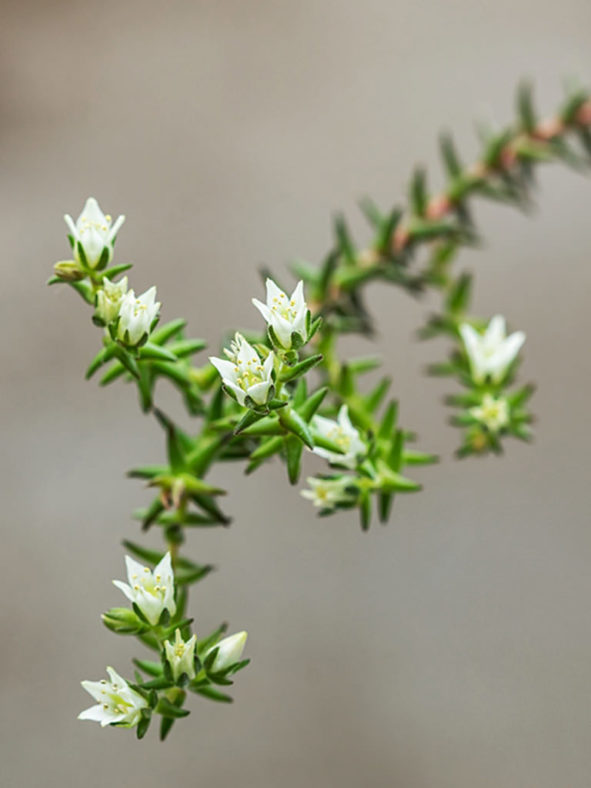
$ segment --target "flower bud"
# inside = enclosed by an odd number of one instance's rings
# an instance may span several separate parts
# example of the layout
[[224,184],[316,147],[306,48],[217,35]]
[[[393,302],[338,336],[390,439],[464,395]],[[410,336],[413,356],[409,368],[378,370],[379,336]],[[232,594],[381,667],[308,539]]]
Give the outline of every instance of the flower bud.
[[204,661],[210,653],[217,649],[217,654],[208,672],[215,673],[223,672],[239,661],[243,652],[247,638],[247,632],[243,631],[224,638],[206,652],[203,656]]
[[106,612],[101,617],[104,624],[112,631],[121,634],[134,634],[141,631],[145,626],[133,610],[127,608],[120,607],[116,608],[112,608]]
[[54,265],[54,274],[65,281],[79,281],[85,277],[85,273],[80,268],[77,262],[72,260],[58,261]]

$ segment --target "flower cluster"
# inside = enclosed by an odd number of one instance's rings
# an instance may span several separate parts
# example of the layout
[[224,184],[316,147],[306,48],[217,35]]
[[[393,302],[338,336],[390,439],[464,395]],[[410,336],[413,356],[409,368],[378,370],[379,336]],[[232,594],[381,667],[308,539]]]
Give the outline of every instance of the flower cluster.
[[230,347],[223,350],[228,359],[211,356],[210,361],[220,375],[226,390],[240,405],[255,409],[265,407],[276,394],[277,371],[284,361],[292,365],[297,358],[297,352],[313,335],[314,329],[311,323],[311,314],[304,298],[303,281],[299,282],[290,297],[276,285],[272,279],[266,278],[267,301],[266,305],[253,297],[252,302],[267,321],[267,331],[272,349],[260,344],[255,348],[240,333],[236,333]]
[[448,365],[442,365],[444,374],[456,374],[469,391],[449,397],[449,402],[462,410],[452,418],[454,423],[465,428],[464,441],[458,452],[460,456],[490,451],[501,452],[500,436],[511,435],[525,440],[529,438],[527,423],[532,419],[523,406],[533,391],[530,385],[509,393],[519,359],[519,354],[526,338],[522,331],[507,334],[505,317],[496,314],[486,325],[476,328],[472,323],[460,321],[456,330],[460,340],[460,352],[455,354]]
[[156,288],[152,287],[137,297],[132,289],[128,289],[127,275],[117,282],[113,281],[118,273],[130,267],[126,265],[104,270],[112,258],[117,234],[125,219],[122,215],[112,224],[112,217],[103,213],[96,199],[90,196],[75,224],[70,215],[66,214],[64,218],[70,231],[69,237],[74,255],[74,261],[61,261],[54,266],[57,279],[76,283],[82,295],[95,304],[93,320],[98,325],[107,327],[113,340],[117,341],[125,348],[136,349],[145,344],[158,319],[160,303],[156,301]]
[[115,608],[104,614],[103,619],[108,628],[119,634],[134,634],[141,637],[147,645],[152,644],[159,653],[161,662],[136,661],[137,666],[154,679],[143,682],[136,673],[136,684],[131,684],[108,666],[109,681],[83,681],[82,686],[98,703],[80,713],[79,719],[97,721],[103,726],[137,727],[139,737],[143,736],[154,713],[162,715],[161,737],[165,737],[174,719],[190,713],[182,707],[186,688],[196,693],[217,699],[214,684],[230,684],[229,676],[243,668],[248,661],[241,661],[247,634],[242,632],[220,639],[222,628],[200,642],[194,633],[190,633],[189,622],[179,616],[175,578],[170,552],[166,552],[153,569],[140,563],[129,556],[125,556],[128,584],[114,579],[113,584],[121,590],[132,604],[133,609]]

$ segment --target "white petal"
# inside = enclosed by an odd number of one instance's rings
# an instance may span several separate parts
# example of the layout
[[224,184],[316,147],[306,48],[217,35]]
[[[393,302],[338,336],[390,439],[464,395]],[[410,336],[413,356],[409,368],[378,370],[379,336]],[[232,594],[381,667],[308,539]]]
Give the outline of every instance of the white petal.
[[135,595],[131,587],[125,583],[121,581],[117,580],[112,580],[113,584],[120,590],[121,590],[130,601],[135,601]]
[[246,339],[240,335],[239,346],[237,357],[237,361],[242,362],[245,366],[249,361],[252,363],[258,363],[260,360],[258,355],[254,348],[250,345]]
[[506,353],[514,359],[518,353],[523,345],[526,339],[526,334],[522,331],[517,331],[512,334],[507,338],[505,342]]
[[275,357],[273,352],[270,352],[265,361],[263,365],[263,377],[267,380],[269,379],[273,370]]
[[77,228],[73,221],[72,217],[69,214],[64,215],[64,219],[71,234],[76,241],[79,238]]
[[77,718],[80,720],[88,720],[98,722],[104,727],[109,724],[120,721],[126,716],[112,711],[109,709],[104,709],[103,704],[98,704],[82,711]]
[[225,379],[224,381],[225,385],[235,393],[237,400],[240,405],[244,406],[245,403],[246,393],[243,389],[238,386],[231,381]]
[[281,303],[281,301],[286,302],[287,298],[286,294],[278,287],[272,279],[268,278],[266,280],[266,284],[267,304],[270,309],[273,305],[273,299],[278,299]]
[[500,315],[494,315],[489,322],[488,326],[485,333],[486,342],[492,345],[496,345],[502,342],[506,335],[506,325],[504,316]]
[[335,453],[321,447],[315,446],[312,450],[313,453],[331,463],[334,457],[340,456]]
[[89,197],[86,202],[84,207],[78,219],[79,224],[83,218],[88,220],[90,222],[96,222],[102,225],[106,222],[106,218],[99,205],[96,199],[92,197]]
[[125,215],[120,215],[117,219],[112,227],[109,232],[109,236],[108,237],[110,242],[112,242],[125,220]]
[[125,557],[125,562],[127,571],[128,581],[131,586],[133,586],[138,577],[143,576],[146,567],[127,555]]
[[353,425],[350,420],[348,412],[348,408],[346,404],[341,406],[338,415],[338,424],[342,427],[344,431],[350,435],[358,435],[358,432]]
[[291,346],[291,335],[293,331],[293,324],[276,313],[272,314],[271,322],[273,329],[280,343],[285,349],[289,349]]
[[269,389],[271,385],[271,381],[266,381],[252,385],[247,388],[247,393],[253,400],[257,404],[262,405],[266,403]]
[[155,302],[156,294],[157,291],[156,286],[152,286],[146,291],[142,294],[138,296],[138,300],[144,305],[148,307],[152,306]]
[[508,368],[513,362],[517,356],[526,338],[524,332],[515,332],[504,341],[495,358],[495,368],[493,372],[493,377],[496,383],[502,378]]
[[252,301],[253,305],[257,308],[263,317],[265,321],[269,323],[271,320],[271,312],[267,305],[263,304],[262,302],[255,298],[253,298]]
[[213,365],[224,380],[235,384],[238,374],[236,371],[236,364],[233,362],[215,357],[210,357],[208,361]]
[[470,324],[462,324],[459,329],[470,363],[473,378],[477,382],[482,382],[486,371],[486,367],[483,362],[482,351],[482,338]]
[[470,354],[479,348],[481,338],[477,331],[470,325],[466,323],[462,323],[459,328],[459,331],[467,351]]
[[97,701],[102,701],[105,692],[106,684],[98,681],[90,681],[86,680],[81,682],[81,686]]
[[107,673],[109,676],[112,684],[116,684],[119,689],[128,687],[127,681],[116,672],[112,667],[108,666],[106,669]]
[[304,307],[299,310],[292,322],[292,326],[294,331],[298,333],[304,338],[306,336],[307,308],[304,304]]
[[136,593],[135,602],[141,611],[152,625],[155,626],[158,622],[164,608],[164,603],[161,597],[146,591],[141,587]]
[[297,312],[298,312],[306,306],[304,299],[303,286],[303,282],[301,279],[296,286],[291,296],[290,300],[295,302],[295,308]]
[[89,226],[84,229],[80,236],[80,241],[84,249],[85,255],[89,266],[94,267],[99,261],[106,243],[106,239],[104,234],[93,226]]
[[313,418],[313,425],[322,437],[328,438],[331,433],[338,429],[338,425],[336,421],[327,418],[316,414]]
[[154,576],[160,575],[164,578],[167,583],[172,580],[174,576],[172,568],[170,552],[167,552],[160,561],[155,568],[153,572]]

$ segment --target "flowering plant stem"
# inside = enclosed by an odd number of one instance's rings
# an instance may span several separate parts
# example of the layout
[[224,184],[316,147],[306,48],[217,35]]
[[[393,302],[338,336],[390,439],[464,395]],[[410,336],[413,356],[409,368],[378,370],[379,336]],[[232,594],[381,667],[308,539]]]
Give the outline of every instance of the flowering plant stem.
[[[359,249],[343,217],[336,218],[334,244],[319,267],[299,261],[291,266],[299,281],[290,295],[267,276],[266,301],[252,300],[267,326],[244,336],[237,332],[222,356],[198,365],[191,360],[206,344],[185,335],[186,321],[180,318],[159,326],[160,307],[154,286],[138,297],[121,276],[131,265],[110,266],[122,216],[113,224],[91,197],[76,223],[66,216],[74,259],[57,262],[50,284],[69,284],[94,310],[92,319],[102,330],[102,346],[87,370],[88,379],[102,370],[101,386],[123,379],[136,385],[142,410],[152,412],[166,434],[167,461],[138,467],[128,473],[157,491],[149,505],[133,513],[145,530],[160,526],[167,550],[162,553],[125,540],[128,583],[114,581],[131,606],[112,608],[102,616],[107,627],[118,634],[133,635],[159,656],[157,661],[137,659],[133,684],[108,667],[109,681],[82,683],[98,703],[80,715],[107,725],[134,727],[142,738],[156,714],[160,716],[160,738],[166,738],[175,720],[187,715],[187,690],[218,702],[232,699],[219,689],[249,662],[241,659],[247,633],[222,638],[226,625],[199,639],[186,615],[189,589],[213,569],[181,555],[181,546],[189,529],[230,525],[218,501],[227,492],[206,480],[216,462],[242,461],[248,475],[277,454],[285,463],[290,484],[298,483],[306,450],[326,461],[326,471],[310,477],[302,494],[325,516],[346,508],[358,510],[362,528],[368,529],[374,510],[385,524],[397,494],[419,491],[420,485],[406,474],[415,466],[435,462],[435,456],[412,448],[413,433],[399,425],[397,401],[387,399],[390,380],[385,376],[367,391],[359,379],[379,366],[376,358],[343,359],[338,356],[337,339],[344,333],[372,334],[372,323],[361,293],[368,282],[390,282],[416,296],[432,287],[443,295],[442,311],[421,328],[422,337],[444,334],[453,342],[449,360],[432,366],[431,373],[454,376],[464,389],[447,400],[456,410],[453,422],[463,430],[458,454],[500,452],[505,437],[529,438],[527,402],[532,386],[513,387],[525,334],[519,331],[507,336],[505,320],[500,314],[487,321],[468,316],[472,279],[467,273],[453,274],[451,263],[460,249],[477,238],[469,204],[476,195],[519,206],[528,204],[535,165],[558,159],[578,168],[588,165],[591,155],[591,100],[583,90],[570,91],[560,111],[550,121],[538,122],[530,87],[524,84],[519,91],[517,122],[500,131],[482,130],[482,155],[473,166],[464,167],[449,134],[440,139],[447,184],[439,194],[430,195],[424,170],[417,169],[410,180],[408,204],[384,213],[368,200],[362,204],[373,233],[371,245]],[[155,385],[163,377],[179,390],[189,415],[201,419],[199,428],[186,433],[154,404]]]

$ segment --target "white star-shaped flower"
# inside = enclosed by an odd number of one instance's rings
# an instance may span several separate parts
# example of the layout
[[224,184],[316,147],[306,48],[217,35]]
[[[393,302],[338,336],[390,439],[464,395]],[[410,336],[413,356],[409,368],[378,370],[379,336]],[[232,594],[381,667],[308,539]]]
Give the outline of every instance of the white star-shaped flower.
[[323,509],[332,509],[341,503],[345,503],[351,500],[351,494],[345,489],[351,485],[351,478],[344,476],[333,479],[328,479],[316,477],[310,477],[307,479],[310,489],[305,489],[301,491],[301,495],[312,502],[317,507]]
[[[74,241],[74,254],[76,261],[80,264],[94,268],[100,263],[102,258],[105,265],[111,260],[113,252],[113,245],[118,232],[125,219],[124,215],[120,215],[113,225],[111,216],[104,214],[95,198],[89,196],[80,215],[75,224],[70,215],[66,214],[64,218]],[[83,248],[81,253],[79,247]]]
[[114,283],[105,277],[103,280],[103,285],[96,295],[96,315],[106,325],[112,322],[118,317],[121,304],[127,292],[128,280],[126,276],[118,282]]
[[313,448],[314,453],[324,458],[332,465],[338,465],[352,469],[356,466],[359,457],[364,455],[367,451],[367,447],[361,438],[359,433],[350,420],[347,406],[343,405],[340,409],[336,421],[320,416],[314,416],[312,423],[313,429],[321,436],[331,441],[342,449],[343,455],[320,447]]
[[192,680],[195,676],[194,658],[197,639],[194,633],[189,640],[185,642],[181,635],[180,629],[177,628],[175,632],[175,639],[173,643],[167,640],[163,642],[167,659],[170,665],[174,680],[178,681],[179,677],[184,673]]
[[136,345],[149,335],[152,324],[158,314],[161,304],[155,301],[157,288],[153,286],[141,295],[136,297],[133,289],[128,291],[122,298],[119,309],[119,322],[117,328],[117,334],[120,340],[131,347]]
[[228,356],[228,360],[210,356],[210,361],[220,374],[226,387],[234,393],[239,404],[244,406],[247,395],[256,405],[263,405],[267,403],[273,382],[274,355],[271,351],[263,362],[257,352],[240,333],[236,333],[230,349],[224,349],[224,353]]
[[491,394],[487,393],[483,396],[481,405],[470,408],[469,412],[473,417],[487,428],[491,432],[495,433],[509,424],[510,417],[510,410],[508,400],[504,397],[495,398]]
[[170,553],[167,552],[153,571],[126,555],[125,559],[129,584],[117,580],[113,581],[114,585],[121,590],[130,601],[136,605],[153,626],[157,625],[163,610],[167,609],[172,617],[176,611],[174,595],[174,575],[172,570]]
[[251,300],[272,329],[278,341],[284,349],[290,349],[292,345],[292,333],[298,334],[303,343],[306,339],[306,327],[308,308],[304,298],[302,281],[299,282],[290,297],[277,286],[273,280],[267,277],[266,284],[267,303],[265,305],[256,298]]
[[142,709],[147,707],[147,702],[141,695],[130,687],[124,678],[118,675],[112,667],[107,667],[107,672],[110,680],[92,681],[81,681],[83,687],[98,703],[78,714],[78,719],[95,721],[100,723],[102,727],[116,723],[124,727],[132,727],[140,721]]
[[505,317],[496,314],[490,321],[488,326],[483,334],[475,330],[470,324],[464,323],[460,325],[459,330],[469,359],[472,376],[475,383],[483,383],[488,375],[494,383],[499,383],[504,377],[507,371],[516,358],[526,338],[525,334],[519,331],[507,336],[506,332]]

